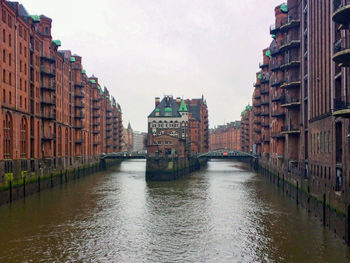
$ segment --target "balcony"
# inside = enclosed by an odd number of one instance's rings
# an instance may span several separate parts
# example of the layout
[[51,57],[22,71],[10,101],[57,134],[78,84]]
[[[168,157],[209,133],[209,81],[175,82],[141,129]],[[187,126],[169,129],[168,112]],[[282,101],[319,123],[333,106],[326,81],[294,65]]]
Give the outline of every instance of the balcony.
[[282,134],[300,134],[300,127],[295,125],[291,125],[293,124],[289,125],[286,125],[282,127]]
[[334,12],[332,17],[333,21],[346,27],[348,27],[350,23],[350,0],[334,0]]
[[334,43],[334,54],[332,58],[335,63],[340,67],[350,67],[350,38],[349,36],[346,38],[342,38],[338,40]]
[[270,64],[270,68],[272,72],[276,71],[280,69],[281,64],[277,58],[275,58]]
[[300,87],[301,83],[300,76],[292,76],[288,75],[285,79],[282,85],[281,84],[281,88],[287,89],[290,88],[296,88]]
[[80,130],[84,128],[84,125],[82,124],[77,124],[73,127],[76,129]]
[[79,88],[83,88],[84,87],[84,83],[82,82],[78,83],[74,83],[74,86]]
[[261,133],[261,129],[259,128],[254,128],[254,132],[259,133]]
[[272,56],[276,56],[281,52],[279,47],[275,46],[274,47],[270,47],[271,55]]
[[253,104],[254,107],[260,107],[261,105],[259,101],[254,101]]
[[345,96],[338,98],[334,99],[334,107],[333,116],[346,118],[350,118],[350,95],[346,97]]
[[270,78],[269,77],[267,73],[266,72],[266,76],[263,76],[261,80],[260,81],[261,84],[269,83]]
[[82,101],[76,101],[74,105],[75,108],[84,108],[84,105]]
[[282,81],[278,78],[276,77],[272,79],[271,84],[272,87],[277,87],[281,85],[282,83]]
[[49,84],[41,84],[41,89],[51,91],[55,91],[56,89],[55,85]]
[[269,121],[265,121],[261,123],[261,126],[265,128],[269,128],[270,126]]
[[300,60],[297,56],[296,58],[286,58],[282,61],[281,65],[281,69],[285,69],[284,70],[294,67],[299,67],[300,65]]
[[261,92],[257,91],[255,92],[254,93],[253,98],[256,99],[260,99],[260,93]]
[[271,137],[275,139],[284,139],[285,137],[285,135],[280,132],[282,131],[272,131],[271,133]]
[[43,119],[48,120],[55,120],[56,118],[56,113],[47,113],[43,112],[41,116]]
[[74,97],[77,98],[84,98],[84,96],[85,96],[83,92],[79,91],[80,92],[75,92]]
[[271,25],[270,26],[270,33],[271,35],[275,35],[279,30],[280,28],[275,25],[277,24],[273,24]]
[[41,65],[40,67],[40,71],[42,75],[46,75],[51,78],[54,78],[56,75],[56,69],[54,68],[46,67],[45,65]]
[[268,94],[269,94],[269,87],[264,87],[263,89],[262,87],[260,91],[261,95]]
[[282,41],[281,44],[280,51],[285,51],[290,49],[295,48],[300,46],[300,39],[298,39],[298,36],[292,36],[288,35],[286,39],[287,40]]
[[42,55],[40,57],[41,61],[46,61],[50,63],[54,63],[56,62],[56,58],[53,56],[40,54]]
[[45,133],[42,137],[42,140],[45,141],[49,141],[53,140],[55,136],[53,134],[45,135]]
[[79,138],[75,140],[75,144],[83,144],[84,143],[84,139]]
[[52,97],[54,98],[43,98],[41,99],[41,103],[44,107],[45,105],[48,106],[55,105],[56,103],[56,98]]
[[268,105],[270,103],[268,98],[265,98],[261,100],[261,105]]
[[282,96],[281,95],[277,95],[273,94],[271,97],[271,101],[273,102],[277,102],[281,100]]
[[290,107],[296,107],[300,106],[300,99],[298,98],[292,98],[289,96],[283,96],[281,102],[281,107],[289,108]]
[[270,136],[263,134],[262,137],[263,142],[269,142],[270,140]]
[[283,25],[281,25],[280,30],[283,32],[285,32],[294,27],[296,27],[300,25],[300,19],[296,16],[288,15],[287,19]]
[[277,118],[281,118],[285,116],[285,114],[284,110],[280,109],[276,110],[272,110],[271,115],[273,117]]
[[74,117],[77,119],[83,119],[85,117],[83,113],[84,112],[77,112]]
[[259,62],[259,68],[263,69],[264,67],[268,67],[269,65],[269,63]]

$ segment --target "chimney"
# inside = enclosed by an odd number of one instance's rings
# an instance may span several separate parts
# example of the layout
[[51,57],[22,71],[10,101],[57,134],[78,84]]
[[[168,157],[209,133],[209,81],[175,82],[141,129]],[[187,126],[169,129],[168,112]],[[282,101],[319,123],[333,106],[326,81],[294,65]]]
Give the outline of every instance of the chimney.
[[179,106],[181,103],[181,98],[179,97],[176,98],[176,102]]
[[160,101],[160,97],[155,97],[155,107],[157,107],[159,105]]

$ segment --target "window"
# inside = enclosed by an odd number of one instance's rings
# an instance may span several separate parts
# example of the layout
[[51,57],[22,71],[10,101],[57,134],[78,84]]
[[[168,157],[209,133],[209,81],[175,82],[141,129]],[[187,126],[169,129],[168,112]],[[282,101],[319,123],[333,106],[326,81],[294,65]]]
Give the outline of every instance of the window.
[[20,107],[22,107],[22,96],[20,96]]
[[3,71],[3,82],[6,83],[6,72],[4,68]]
[[6,36],[5,29],[3,29],[3,41],[5,44],[6,40]]
[[10,48],[12,43],[11,42],[12,38],[11,40],[11,35],[10,33],[8,37],[9,44]]
[[13,84],[12,83],[12,75],[10,71],[9,73],[9,85]]
[[9,104],[13,103],[12,102],[12,99],[11,92],[9,92]]
[[22,61],[20,59],[20,72],[22,72]]
[[5,24],[6,22],[6,13],[4,9],[2,12],[2,20]]
[[7,91],[3,90],[3,102],[6,103],[6,92]]
[[21,55],[22,53],[22,43],[20,41],[19,48],[20,49],[19,52]]
[[27,49],[28,48],[24,47],[24,56],[27,57]]
[[157,142],[158,145],[162,145],[162,142],[160,141]]
[[328,153],[331,153],[331,144],[330,131],[328,131]]
[[6,52],[4,48],[2,56],[3,58],[3,62],[6,63]]
[[24,67],[24,72],[26,76],[27,74],[27,66],[25,62]]
[[5,119],[3,125],[4,132],[3,130],[4,138],[4,144],[3,142],[4,148],[4,158],[7,159],[12,159],[12,135],[13,137],[12,128],[12,117],[10,113],[8,111],[5,116]]
[[27,132],[28,128],[27,125],[27,121],[25,117],[22,117],[20,129],[20,148],[21,154],[20,152],[21,158],[26,158],[27,156],[28,143],[27,142],[28,133]]
[[9,14],[8,16],[8,25],[11,29],[12,27],[12,18]]
[[11,62],[12,57],[10,52],[9,57],[9,66],[11,66],[12,60]]
[[22,89],[22,79],[20,77],[20,86],[19,87],[21,91]]

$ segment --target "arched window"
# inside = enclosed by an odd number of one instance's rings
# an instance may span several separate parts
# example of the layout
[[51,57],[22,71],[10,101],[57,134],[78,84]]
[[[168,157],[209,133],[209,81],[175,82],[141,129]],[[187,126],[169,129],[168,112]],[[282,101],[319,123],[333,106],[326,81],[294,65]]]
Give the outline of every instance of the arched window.
[[65,132],[65,156],[68,156],[68,130],[66,127]]
[[61,156],[62,156],[62,132],[61,127],[58,127],[58,137],[57,139],[58,143],[57,141],[58,149],[58,155]]
[[20,129],[20,154],[21,158],[27,158],[28,148],[28,139],[27,141],[28,135],[28,127],[26,118],[23,116],[21,120]]
[[12,154],[12,150],[13,146],[12,147],[13,142],[13,138],[12,136],[13,134],[12,129],[13,131],[13,126],[12,117],[10,113],[8,111],[5,116],[4,123],[3,122],[4,136],[4,159],[11,159],[13,158]]

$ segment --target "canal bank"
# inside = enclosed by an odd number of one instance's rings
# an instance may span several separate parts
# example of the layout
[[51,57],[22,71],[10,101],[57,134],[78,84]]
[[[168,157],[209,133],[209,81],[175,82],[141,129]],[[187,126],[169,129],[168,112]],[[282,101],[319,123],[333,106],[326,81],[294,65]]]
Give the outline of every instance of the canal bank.
[[258,173],[266,177],[270,182],[278,187],[285,195],[294,200],[297,205],[305,209],[309,214],[315,216],[322,225],[343,240],[348,245],[350,245],[350,205],[347,205],[341,198],[341,193],[338,194],[333,192],[327,191],[323,192],[319,191],[320,195],[313,194],[310,189],[310,185],[309,180],[313,180],[307,176],[285,170],[284,171],[275,169],[267,163],[259,159],[256,159],[249,164],[251,168]]
[[120,164],[121,160],[95,160],[95,161],[85,165],[81,165],[73,168],[63,169],[56,170],[49,167],[41,168],[34,172],[28,172],[24,170],[17,174],[11,173],[5,173],[5,180],[0,186],[0,205],[1,205],[25,198],[35,193],[38,193],[46,189],[54,188],[59,185],[66,184],[81,177],[105,170],[115,165]]

